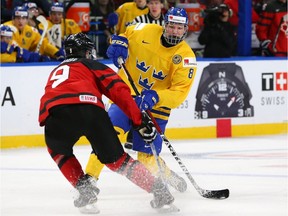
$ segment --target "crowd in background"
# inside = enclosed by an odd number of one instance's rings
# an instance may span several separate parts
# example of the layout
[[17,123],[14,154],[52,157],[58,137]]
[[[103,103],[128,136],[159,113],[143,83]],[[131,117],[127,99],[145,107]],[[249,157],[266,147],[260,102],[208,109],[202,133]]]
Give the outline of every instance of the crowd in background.
[[[237,45],[238,7],[238,0],[136,0],[132,1],[118,0],[73,0],[69,1],[37,0],[26,1],[20,0],[1,0],[1,62],[26,62],[59,61],[63,60],[64,53],[63,48],[63,39],[70,34],[81,32],[87,33],[95,42],[97,46],[97,54],[99,58],[107,58],[106,53],[109,43],[111,35],[123,33],[128,25],[132,25],[139,22],[146,23],[152,23],[163,25],[163,16],[169,8],[183,4],[197,4],[201,10],[199,13],[199,20],[202,20],[199,30],[197,41],[203,48],[197,51],[196,54],[201,57],[212,57],[216,58],[237,56]],[[287,0],[252,0],[251,25],[259,41],[259,46],[253,49],[252,55],[265,56],[287,56],[288,25],[287,4]],[[74,3],[80,3],[88,4],[89,14],[88,24],[84,27],[83,20],[75,20],[73,16],[69,16],[69,11]]]

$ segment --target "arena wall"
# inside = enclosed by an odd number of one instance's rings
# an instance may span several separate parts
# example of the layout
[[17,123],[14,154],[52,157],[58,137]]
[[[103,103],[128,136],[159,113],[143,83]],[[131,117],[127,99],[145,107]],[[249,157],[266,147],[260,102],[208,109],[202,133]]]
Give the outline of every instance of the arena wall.
[[[178,108],[173,110],[167,127],[166,136],[170,139],[216,138],[219,137],[234,137],[279,134],[287,134],[288,128],[287,88],[288,84],[287,59],[279,58],[233,58],[229,59],[198,59],[198,68],[192,88],[187,98]],[[1,149],[9,148],[28,147],[44,146],[43,128],[38,125],[39,100],[43,93],[47,78],[50,72],[58,63],[32,63],[19,64],[1,64],[1,71]],[[231,97],[231,102],[228,106],[232,108],[240,100],[247,100],[252,109],[245,110],[244,115],[240,114],[237,116],[224,116],[212,118],[205,116],[206,111],[202,112],[203,116],[199,118],[199,112],[196,111],[196,96],[198,89],[204,92],[199,102],[204,110],[208,107],[206,97],[210,97],[214,90],[220,88],[221,84],[217,83],[221,77],[220,77],[211,84],[204,86],[199,86],[202,73],[211,63],[221,64],[234,63],[242,69],[247,85],[251,93],[251,97],[235,93],[235,89],[240,86],[232,83],[231,92],[228,92],[226,96],[219,93],[214,94],[214,99],[209,98],[209,103],[214,103],[213,99],[219,100],[223,100],[227,97]],[[111,61],[103,61],[103,63],[116,70]],[[86,138],[81,138],[78,143],[83,145],[88,143]],[[235,111],[238,114],[240,109],[235,106]],[[214,109],[218,108],[217,102],[215,102]],[[211,88],[210,93],[209,92],[206,88]],[[228,96],[234,92],[234,96]],[[212,88],[213,84],[217,87]]]

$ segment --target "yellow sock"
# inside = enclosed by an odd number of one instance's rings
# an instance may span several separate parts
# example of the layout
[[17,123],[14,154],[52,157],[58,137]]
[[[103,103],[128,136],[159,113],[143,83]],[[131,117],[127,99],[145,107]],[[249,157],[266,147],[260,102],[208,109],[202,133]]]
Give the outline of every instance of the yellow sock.
[[[146,154],[148,153],[138,152],[138,160],[145,165],[145,166],[153,175],[158,176],[158,166],[155,158],[154,155]],[[166,164],[164,160],[159,156],[159,158],[158,156],[162,168],[164,171],[166,177],[170,176],[171,172],[171,170],[169,168]]]
[[104,164],[101,163],[96,155],[92,153],[89,158],[88,163],[87,163],[85,172],[91,176],[97,179],[98,179],[101,172],[104,167]]
[[[97,179],[99,178],[101,172],[104,167],[104,164],[101,163],[98,158],[95,154],[90,154],[90,156],[88,162],[86,166],[85,172],[91,176]],[[116,132],[117,131],[119,139],[121,139],[125,140],[125,137],[124,132],[121,128],[115,127]]]

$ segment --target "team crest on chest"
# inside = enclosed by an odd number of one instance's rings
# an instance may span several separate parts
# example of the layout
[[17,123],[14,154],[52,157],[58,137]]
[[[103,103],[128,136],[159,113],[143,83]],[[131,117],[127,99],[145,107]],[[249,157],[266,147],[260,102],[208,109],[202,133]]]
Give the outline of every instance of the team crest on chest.
[[178,55],[174,55],[172,59],[172,62],[175,64],[179,64],[182,60],[182,56],[181,56],[177,54]]
[[154,84],[154,82],[150,83],[149,84],[149,79],[148,78],[144,78],[144,80],[140,74],[140,76],[138,82],[140,86],[141,86],[145,89],[151,89]]
[[136,63],[136,68],[145,73],[149,70],[150,66],[146,66],[145,62],[143,61],[144,62],[139,62],[137,58]]
[[30,33],[32,32],[26,32],[25,36],[28,38],[30,38],[32,34]]
[[157,72],[155,68],[153,71],[153,78],[155,78],[159,80],[164,80],[167,75],[164,75],[163,71],[159,71]]

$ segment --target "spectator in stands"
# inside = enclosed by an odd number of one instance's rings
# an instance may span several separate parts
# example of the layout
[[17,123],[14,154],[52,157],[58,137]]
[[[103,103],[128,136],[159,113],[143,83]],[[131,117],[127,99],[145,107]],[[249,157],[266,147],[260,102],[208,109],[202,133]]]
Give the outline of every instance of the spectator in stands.
[[[45,55],[56,60],[63,60],[64,58],[64,53],[63,49],[59,49],[51,44],[49,42],[45,37],[42,42],[41,44],[41,35],[38,31],[37,29],[28,25],[28,13],[25,7],[17,6],[16,8],[15,6],[13,13],[12,20],[5,23],[5,25],[7,25],[11,28],[14,33],[12,39],[16,42],[18,46],[27,50],[31,52],[38,52],[42,55]],[[39,43],[39,50],[37,50],[37,47]]]
[[158,24],[162,26],[164,25],[164,16],[162,13],[162,9],[164,6],[164,0],[147,0],[147,6],[149,10],[150,11],[146,14],[141,15],[136,17],[132,22],[132,24],[139,23],[151,23]]
[[[97,49],[99,57],[108,58],[106,54],[107,49],[110,43],[109,43],[111,35],[115,33],[116,31],[116,26],[118,21],[118,17],[115,13],[115,9],[113,0],[96,0],[91,10],[91,21],[96,21],[100,24],[95,25],[91,25],[90,30],[90,34],[91,34],[94,41],[97,41]],[[100,31],[103,33],[99,34],[99,32]],[[97,16],[97,21],[96,19]]]
[[205,9],[207,14],[204,20],[204,27],[199,36],[198,40],[201,45],[205,45],[204,52],[204,57],[221,58],[234,56],[236,52],[236,47],[237,41],[235,28],[228,21],[231,15],[230,8],[225,4],[221,4],[216,6]]
[[[12,15],[13,13],[13,9],[17,6],[24,6],[22,5],[28,1],[26,0],[1,0],[1,23],[7,22],[7,21],[11,20]],[[49,14],[49,10],[50,6],[52,0],[33,0],[34,3],[38,5],[38,8],[39,14],[44,15],[46,18]]]
[[260,42],[260,47],[262,51],[262,56],[287,56],[287,51],[288,31],[287,27],[288,23],[287,0],[272,0],[268,3],[263,5],[263,9],[260,15],[260,18],[256,26],[256,34]]
[[50,43],[59,48],[60,48],[64,47],[62,45],[65,37],[71,34],[75,34],[81,32],[81,30],[78,24],[72,19],[65,19],[64,21],[63,17],[64,7],[62,3],[60,3],[56,2],[51,5],[49,15],[50,20],[48,20],[48,29],[47,36]]
[[119,7],[123,4],[129,2],[133,2],[133,0],[113,0],[113,1],[115,5],[116,10],[118,7]]
[[134,2],[129,2],[122,4],[118,9],[117,7],[116,12],[118,16],[118,22],[116,32],[117,34],[124,33],[125,31],[127,26],[132,22],[135,17],[145,14],[149,12],[149,10],[146,4],[146,0],[134,0]]
[[[224,0],[199,0],[199,3],[203,4],[208,8],[214,7],[214,6],[222,4]],[[234,0],[237,1],[239,0]]]
[[[232,12],[232,14],[229,20],[229,21],[233,26],[237,27],[238,25],[238,11],[239,7],[238,0],[234,1],[236,0],[226,0],[223,2],[227,5],[228,5]],[[258,21],[259,17],[257,13],[256,12],[252,6],[252,12],[251,10],[252,16],[252,23],[256,23]]]
[[11,28],[7,25],[2,24],[0,27],[1,33],[0,37],[1,43],[1,63],[5,63],[24,62],[32,62],[47,61],[51,60],[48,57],[42,56],[38,53],[34,52],[30,52],[27,50],[18,46],[18,45],[13,39],[12,41],[13,33],[13,32]]

